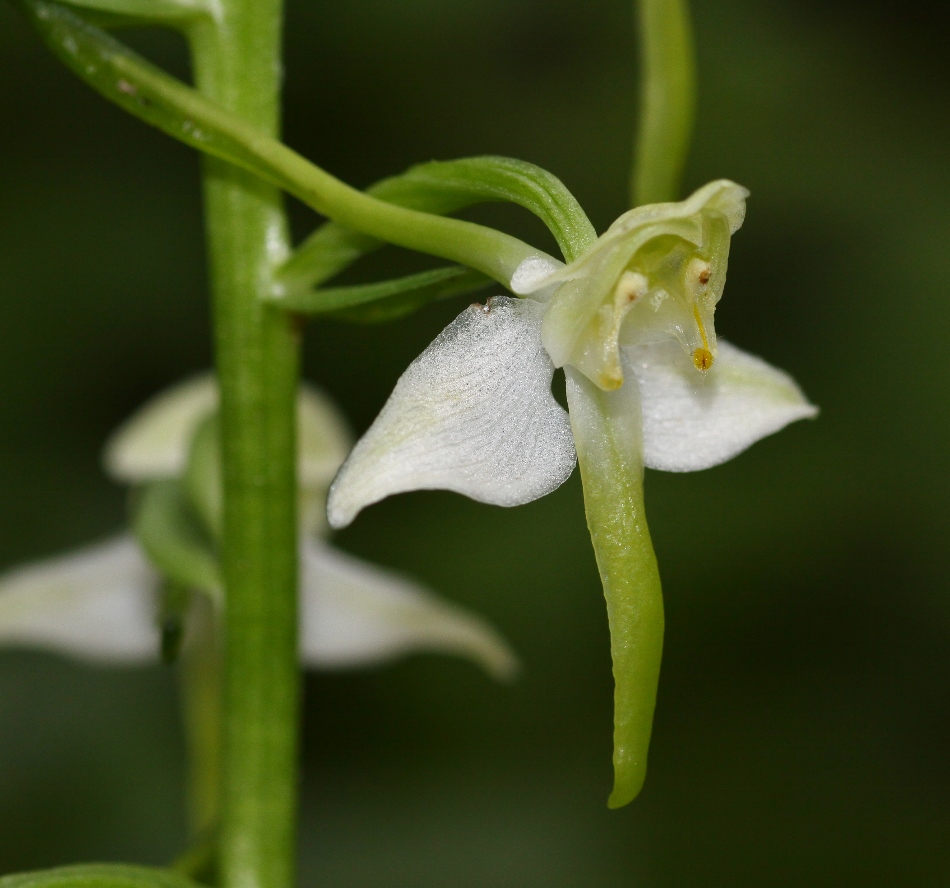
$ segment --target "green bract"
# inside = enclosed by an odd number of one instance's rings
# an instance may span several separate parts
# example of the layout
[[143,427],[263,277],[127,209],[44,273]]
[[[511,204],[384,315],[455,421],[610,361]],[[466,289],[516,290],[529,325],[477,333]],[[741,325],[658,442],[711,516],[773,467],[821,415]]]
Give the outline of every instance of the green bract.
[[710,369],[717,352],[713,315],[724,288],[731,235],[743,224],[747,190],[729,180],[717,180],[704,186],[683,202],[654,204],[633,209],[616,220],[594,245],[576,260],[556,270],[548,261],[526,260],[512,278],[511,289],[518,294],[550,299],[542,331],[542,341],[555,366],[574,365],[603,390],[617,389],[623,382],[619,346],[650,343],[673,337],[687,350],[698,370]]

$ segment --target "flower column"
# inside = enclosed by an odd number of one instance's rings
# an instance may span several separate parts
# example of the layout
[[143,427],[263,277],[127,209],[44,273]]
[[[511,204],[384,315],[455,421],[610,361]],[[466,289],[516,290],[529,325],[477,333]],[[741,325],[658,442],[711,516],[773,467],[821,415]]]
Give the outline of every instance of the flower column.
[[[226,589],[223,761],[219,862],[223,885],[229,888],[287,888],[294,883],[294,864],[298,711],[297,626],[297,547],[295,477],[295,396],[298,374],[298,338],[290,317],[262,300],[271,290],[274,271],[290,252],[281,193],[253,176],[217,159],[205,158],[204,174],[218,375],[220,388],[224,494],[223,566]],[[265,133],[276,136],[279,126],[281,0],[222,0],[216,20],[196,26],[191,33],[197,86],[205,95]]]

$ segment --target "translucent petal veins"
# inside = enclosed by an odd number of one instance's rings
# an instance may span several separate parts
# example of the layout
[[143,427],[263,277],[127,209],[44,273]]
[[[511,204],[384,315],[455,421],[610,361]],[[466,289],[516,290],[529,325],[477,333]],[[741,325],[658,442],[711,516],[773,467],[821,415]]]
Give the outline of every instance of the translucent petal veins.
[[625,349],[629,365],[638,379],[642,402],[645,464],[650,468],[680,472],[701,470],[728,461],[760,439],[778,431],[793,421],[816,416],[818,411],[805,397],[793,379],[784,372],[720,339],[718,356],[714,365],[705,373],[697,372],[690,358],[674,341]]
[[301,657],[305,666],[321,668],[346,667],[384,661],[414,651],[428,650],[460,655],[474,660],[496,679],[510,679],[517,670],[517,662],[509,647],[493,628],[481,618],[426,591],[410,580],[314,542],[307,542],[302,549],[301,629]]
[[156,597],[159,584],[158,576],[145,559],[135,541],[127,534],[104,543],[52,559],[19,568],[0,578],[0,645],[46,649],[88,660],[109,663],[134,663],[158,660],[160,636],[156,620]]
[[540,340],[540,304],[496,296],[487,305],[470,306],[409,366],[371,428],[357,444],[331,487],[328,506],[329,523],[338,528],[348,525],[362,508],[395,493],[419,489],[449,489],[483,502],[506,506],[523,504],[551,492],[568,478],[576,461],[568,417],[550,393],[553,368]]

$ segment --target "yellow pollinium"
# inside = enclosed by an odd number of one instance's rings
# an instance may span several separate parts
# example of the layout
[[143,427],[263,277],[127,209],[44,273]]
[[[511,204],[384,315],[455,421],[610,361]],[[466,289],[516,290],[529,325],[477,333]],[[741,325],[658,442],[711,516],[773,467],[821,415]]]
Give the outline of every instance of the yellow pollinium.
[[709,343],[704,323],[698,307],[694,302],[693,307],[693,315],[698,327],[699,332],[703,343],[702,347],[694,349],[691,356],[696,369],[702,372],[709,370],[713,364],[714,360],[714,356],[709,347]]
[[705,372],[713,365],[714,357],[708,349],[704,348],[697,348],[692,353],[692,358],[696,369]]

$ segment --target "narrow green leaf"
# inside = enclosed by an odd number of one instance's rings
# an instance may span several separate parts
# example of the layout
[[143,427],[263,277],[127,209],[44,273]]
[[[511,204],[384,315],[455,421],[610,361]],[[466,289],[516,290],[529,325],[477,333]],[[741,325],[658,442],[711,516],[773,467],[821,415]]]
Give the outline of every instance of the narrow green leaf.
[[359,323],[374,323],[391,320],[408,314],[430,302],[478,291],[492,285],[493,281],[485,275],[459,266],[426,271],[404,277],[371,284],[313,290],[289,295],[279,303],[290,310],[317,315],[328,315]]
[[[382,200],[412,209],[438,214],[452,213],[471,205],[486,202],[514,202],[538,216],[554,235],[567,261],[571,261],[586,250],[596,239],[596,232],[578,202],[559,179],[540,167],[512,158],[484,156],[416,165],[400,175],[384,179],[367,189],[367,193]],[[381,246],[382,242],[331,222],[321,226],[303,243],[277,274],[281,283],[288,292],[301,291],[327,280],[367,253]]]
[[176,479],[151,482],[141,488],[133,508],[133,530],[141,546],[156,568],[171,582],[189,589],[197,589],[219,597],[222,586],[217,559],[210,541],[190,503],[182,484]]
[[13,874],[0,877],[0,888],[201,888],[199,884],[179,873],[164,869],[116,864],[82,864],[45,870]]

